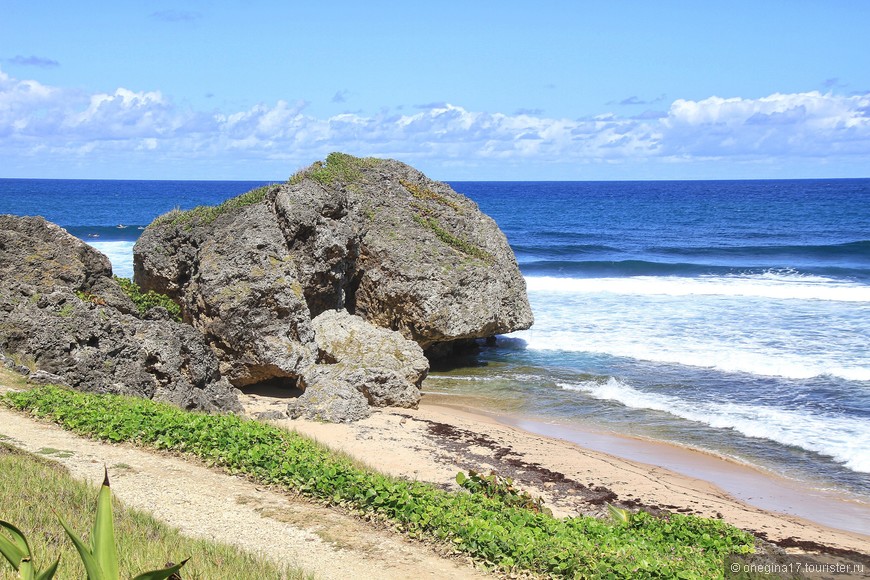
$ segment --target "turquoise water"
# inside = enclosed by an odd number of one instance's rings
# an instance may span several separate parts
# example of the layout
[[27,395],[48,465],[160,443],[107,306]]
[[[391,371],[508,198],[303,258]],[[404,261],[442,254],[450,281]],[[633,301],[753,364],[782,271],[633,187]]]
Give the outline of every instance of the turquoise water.
[[[449,395],[475,396],[486,405],[545,420],[680,443],[706,449],[823,489],[833,488],[870,503],[870,185],[870,180],[798,180],[794,181],[453,183],[454,188],[475,200],[505,230],[525,276],[536,321],[532,329],[506,336],[457,368],[433,372],[425,389]],[[142,226],[169,209],[217,202],[261,184],[245,182],[180,182],[0,180],[0,213],[40,214],[62,225],[109,255],[119,275],[132,274],[131,248]]]

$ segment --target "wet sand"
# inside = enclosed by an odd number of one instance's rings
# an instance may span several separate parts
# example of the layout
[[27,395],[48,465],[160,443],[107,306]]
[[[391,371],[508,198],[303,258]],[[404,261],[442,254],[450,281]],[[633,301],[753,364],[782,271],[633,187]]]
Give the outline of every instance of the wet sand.
[[496,420],[529,432],[564,440],[589,449],[667,469],[680,474],[710,482],[737,499],[759,508],[796,516],[834,528],[870,535],[870,506],[837,492],[809,488],[796,481],[705,452],[664,443],[579,429],[575,427],[509,416],[497,416]]

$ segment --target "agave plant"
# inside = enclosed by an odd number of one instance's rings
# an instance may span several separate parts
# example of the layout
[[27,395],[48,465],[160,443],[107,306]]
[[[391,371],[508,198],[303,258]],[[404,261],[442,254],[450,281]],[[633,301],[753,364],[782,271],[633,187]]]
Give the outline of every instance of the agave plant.
[[0,552],[18,573],[21,580],[50,580],[54,577],[58,564],[57,560],[44,571],[38,572],[33,562],[30,547],[24,534],[15,526],[7,522],[0,520],[0,527],[12,537],[11,541],[5,534],[0,534]]
[[[105,470],[104,480],[98,495],[95,520],[88,545],[82,541],[61,517],[57,516],[61,525],[74,544],[84,565],[88,580],[120,580],[114,533],[113,514],[111,492],[107,470]],[[24,580],[52,580],[58,565],[57,561],[43,572],[37,573],[33,564],[29,545],[23,533],[13,525],[0,521],[0,526],[12,536],[11,541],[0,533],[0,551]],[[186,559],[179,564],[137,575],[133,580],[164,580],[175,574],[187,561]]]

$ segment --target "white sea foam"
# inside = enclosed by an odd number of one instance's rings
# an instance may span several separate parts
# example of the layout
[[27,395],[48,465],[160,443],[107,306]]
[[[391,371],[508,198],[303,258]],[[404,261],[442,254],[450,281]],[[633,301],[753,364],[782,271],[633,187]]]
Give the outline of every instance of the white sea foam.
[[[687,278],[581,279],[527,278],[530,299],[536,318],[533,328],[512,335],[525,341],[531,350],[597,353],[640,360],[707,368],[723,371],[802,379],[825,375],[856,381],[870,381],[870,352],[866,347],[870,332],[870,302],[812,299],[783,301],[759,295],[723,294],[722,289],[733,282],[727,278],[718,278],[716,282]],[[768,282],[760,276],[743,285],[762,290]],[[809,284],[827,285],[836,290],[836,283],[811,279]],[[702,294],[693,291],[704,288],[705,283],[718,293]],[[770,274],[770,279],[779,280],[782,275]]]
[[87,243],[107,256],[112,264],[113,273],[119,277],[132,278],[133,274],[133,247],[136,242],[130,241],[88,241]]
[[796,379],[806,379],[822,376],[837,377],[852,381],[870,381],[870,364],[854,364],[847,366],[836,360],[830,360],[835,354],[811,356],[803,353],[778,351],[758,352],[747,346],[731,343],[726,339],[701,342],[694,337],[685,337],[675,334],[668,338],[657,337],[629,336],[631,331],[616,335],[582,334],[555,331],[545,332],[535,328],[515,334],[527,340],[529,349],[551,351],[585,352],[654,362],[685,365],[733,373],[746,373],[755,375]]
[[563,293],[598,293],[603,292],[626,295],[700,296],[719,296],[752,297],[775,299],[821,300],[851,302],[870,302],[870,286],[818,276],[812,276],[770,271],[762,274],[688,277],[666,276],[646,276],[603,278],[565,278],[542,276],[526,276],[527,289],[532,292]]
[[760,405],[709,401],[688,401],[670,395],[641,391],[611,376],[606,382],[582,381],[558,384],[565,390],[583,392],[597,399],[615,401],[632,408],[662,411],[686,419],[703,423],[718,429],[733,429],[749,437],[769,439],[785,445],[798,447],[831,457],[854,471],[870,473],[870,420],[862,418],[827,415],[792,409],[777,409]]

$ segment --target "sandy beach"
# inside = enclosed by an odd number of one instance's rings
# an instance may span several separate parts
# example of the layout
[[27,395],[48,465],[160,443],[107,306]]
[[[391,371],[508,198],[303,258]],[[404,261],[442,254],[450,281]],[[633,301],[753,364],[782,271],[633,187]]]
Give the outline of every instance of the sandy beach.
[[[567,431],[562,427],[462,407],[458,398],[428,394],[418,409],[379,409],[366,419],[349,425],[286,419],[287,394],[271,389],[247,391],[241,398],[248,415],[306,434],[381,471],[454,489],[457,471],[495,471],[546,502],[557,516],[591,515],[607,517],[607,503],[631,509],[691,513],[727,521],[779,546],[798,560],[845,563],[862,572],[870,567],[870,535],[751,505],[735,497],[737,492],[776,496],[782,502],[810,502],[818,515],[838,508],[850,512],[857,527],[870,521],[866,507],[826,498],[815,499],[784,481],[714,456],[674,446],[589,432]],[[201,465],[197,460],[156,452],[127,444],[113,445],[79,437],[58,427],[0,408],[0,433],[6,442],[36,453],[64,450],[53,458],[79,477],[95,481],[101,464],[108,465],[116,495],[129,506],[145,509],[189,535],[232,543],[278,562],[298,565],[322,578],[470,578],[487,576],[464,559],[448,558],[427,546],[328,508]],[[237,529],[248,530],[240,538]]]
[[[454,488],[457,471],[495,471],[536,495],[540,495],[556,515],[605,515],[607,502],[632,509],[665,510],[723,519],[791,551],[814,551],[823,546],[830,552],[870,553],[870,535],[862,531],[870,520],[869,507],[802,490],[793,483],[708,454],[670,445],[608,435],[581,432],[463,407],[455,398],[427,394],[419,409],[382,409],[368,419],[350,424],[330,424],[304,420],[270,419],[273,423],[298,431],[345,452],[384,472]],[[247,392],[243,401],[250,415],[265,417],[281,411],[286,401],[271,391]],[[819,517],[813,519],[785,513],[788,506],[798,504]],[[840,517],[841,526],[825,525],[832,518]],[[568,439],[586,437],[583,446]],[[780,510],[762,506],[783,506]]]

